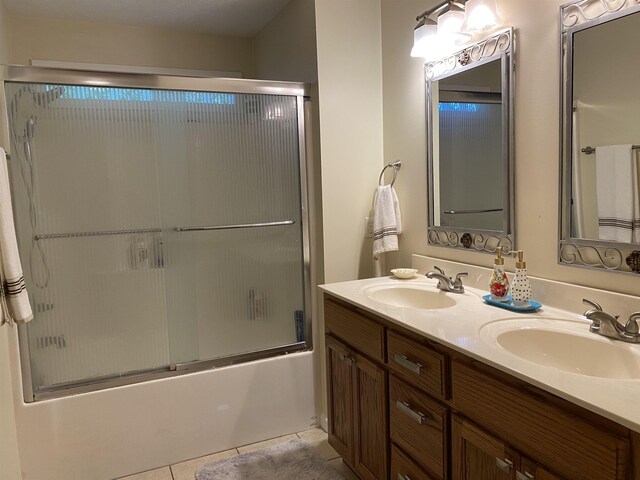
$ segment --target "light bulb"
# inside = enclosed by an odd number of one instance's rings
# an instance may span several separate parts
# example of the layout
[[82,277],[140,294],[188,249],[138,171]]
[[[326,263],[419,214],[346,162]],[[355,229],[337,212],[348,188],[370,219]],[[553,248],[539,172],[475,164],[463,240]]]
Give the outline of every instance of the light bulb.
[[464,23],[462,28],[466,31],[471,32],[480,32],[500,26],[502,21],[497,11],[496,0],[467,0],[465,6],[466,14]]
[[465,18],[465,14],[463,9],[454,4],[451,4],[448,11],[442,14],[438,18],[438,35],[444,44],[447,44],[452,47],[469,39],[470,35],[463,33],[462,28]]
[[433,46],[433,43],[437,34],[437,23],[428,17],[424,17],[418,24],[414,30],[414,44],[411,53],[412,57],[424,57],[428,55]]

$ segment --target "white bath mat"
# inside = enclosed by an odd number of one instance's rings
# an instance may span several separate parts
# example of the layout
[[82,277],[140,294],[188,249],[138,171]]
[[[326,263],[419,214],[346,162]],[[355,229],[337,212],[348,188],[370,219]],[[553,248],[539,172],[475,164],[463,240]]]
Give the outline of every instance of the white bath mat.
[[196,480],[345,480],[342,476],[336,471],[305,442],[301,440],[292,440],[283,444],[263,450],[248,453],[205,465],[196,472]]

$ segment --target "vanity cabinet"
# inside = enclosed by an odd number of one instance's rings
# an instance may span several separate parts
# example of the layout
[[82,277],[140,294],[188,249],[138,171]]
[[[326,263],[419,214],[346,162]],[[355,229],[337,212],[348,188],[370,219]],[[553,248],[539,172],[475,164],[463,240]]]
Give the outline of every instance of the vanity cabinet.
[[329,442],[363,480],[598,480],[640,480],[640,436],[622,426],[507,374],[342,301],[325,295],[325,309],[329,418]]
[[[383,361],[384,347],[384,328],[371,320],[338,304],[325,302],[326,346],[328,391],[329,442],[351,468],[364,480],[384,480],[388,478],[388,404],[387,400],[388,376],[382,365],[373,360]],[[367,358],[364,353],[371,355],[373,359]]]

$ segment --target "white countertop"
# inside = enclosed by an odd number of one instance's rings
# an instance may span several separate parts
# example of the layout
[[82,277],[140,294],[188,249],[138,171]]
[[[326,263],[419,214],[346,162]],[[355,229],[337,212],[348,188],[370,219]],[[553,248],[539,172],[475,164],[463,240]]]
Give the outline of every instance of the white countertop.
[[[368,288],[384,285],[413,285],[439,292],[436,287],[437,282],[420,275],[410,280],[399,280],[392,277],[384,277],[322,285],[319,289],[381,317],[393,323],[480,361],[634,430],[640,433],[640,379],[609,379],[573,373],[531,362],[512,354],[490,339],[487,334],[493,322],[511,319],[523,321],[523,325],[533,326],[538,322],[547,324],[551,321],[566,320],[572,322],[571,330],[581,335],[593,336],[604,342],[618,342],[588,332],[590,322],[583,317],[560,309],[545,306],[539,311],[525,314],[512,312],[486,304],[481,297],[488,292],[467,286],[464,294],[446,293],[455,299],[457,303],[454,307],[439,309],[415,309],[392,306],[370,299],[365,292]],[[624,344],[624,348],[632,349],[640,361],[640,345]]]

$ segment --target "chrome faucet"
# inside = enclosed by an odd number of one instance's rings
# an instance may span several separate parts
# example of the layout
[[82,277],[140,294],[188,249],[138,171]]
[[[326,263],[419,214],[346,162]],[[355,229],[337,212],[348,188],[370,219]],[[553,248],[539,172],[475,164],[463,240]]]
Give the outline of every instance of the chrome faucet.
[[638,325],[640,318],[640,312],[636,312],[632,313],[624,326],[618,320],[619,316],[613,316],[603,311],[603,309],[597,302],[586,299],[582,299],[583,304],[593,307],[582,314],[591,321],[590,331],[594,333],[618,340],[631,343],[640,343],[640,329]]
[[444,270],[437,266],[433,267],[438,271],[431,271],[426,273],[427,278],[434,279],[438,280],[437,288],[443,291],[455,293],[464,293],[464,287],[461,278],[468,276],[468,273],[464,272],[457,274],[454,281],[451,277],[449,277],[445,274]]

